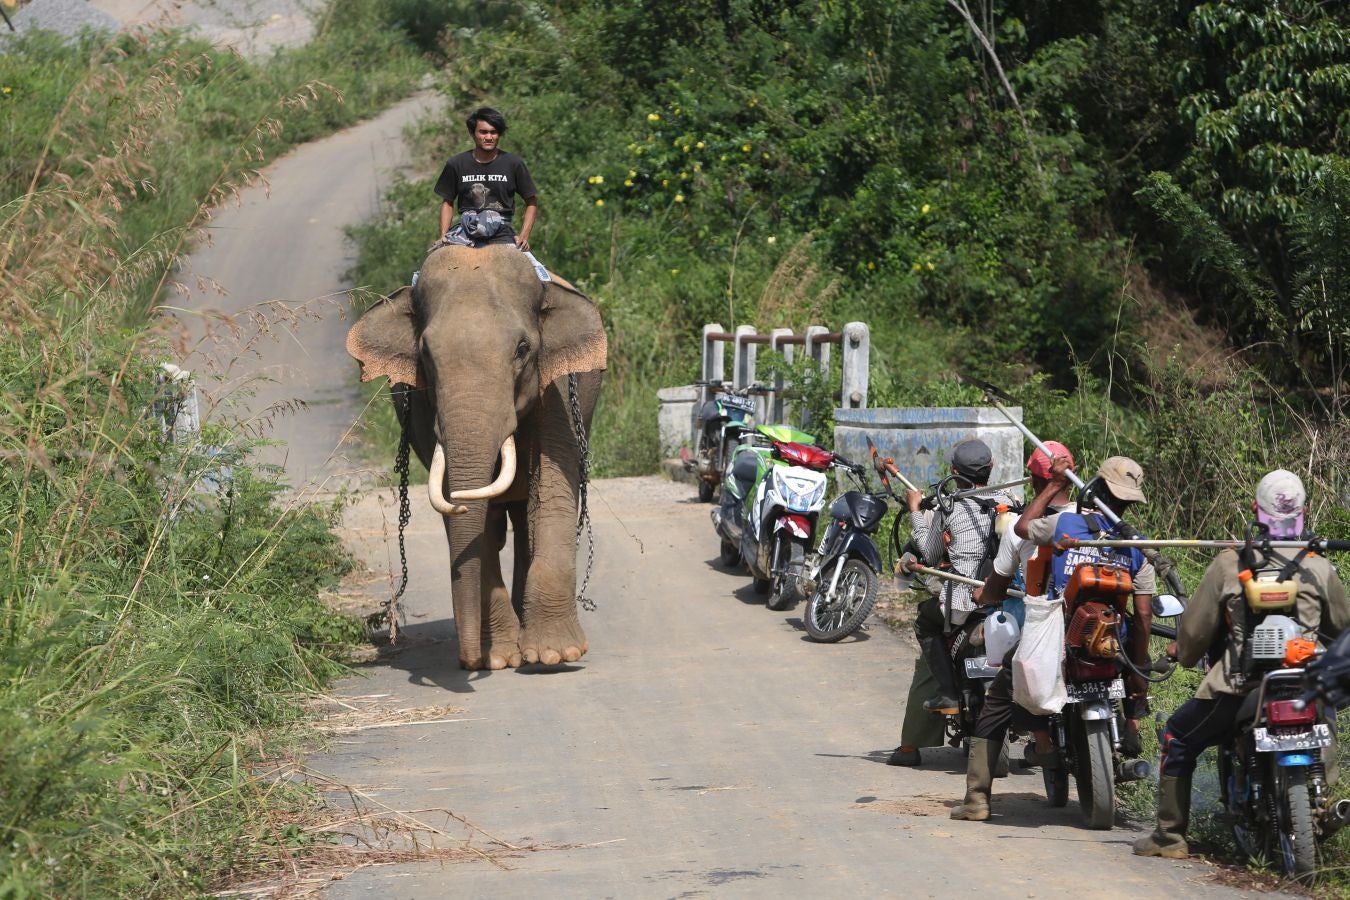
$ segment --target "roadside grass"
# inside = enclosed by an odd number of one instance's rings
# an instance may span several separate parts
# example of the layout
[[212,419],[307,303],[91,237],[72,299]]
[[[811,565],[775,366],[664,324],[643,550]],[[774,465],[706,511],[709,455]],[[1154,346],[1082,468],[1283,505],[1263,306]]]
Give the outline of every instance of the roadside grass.
[[161,318],[179,259],[202,235],[212,208],[258,177],[264,162],[287,147],[366,116],[413,89],[425,66],[400,40],[361,24],[362,3],[343,1],[313,44],[258,65],[176,36],[151,32],[65,46],[40,35],[14,42],[0,59],[7,152],[0,173],[0,326],[6,334],[0,356],[0,660],[0,896],[188,896],[212,892],[269,860],[286,865],[327,838],[297,828],[317,802],[314,789],[280,775],[273,761],[312,737],[303,703],[343,671],[347,649],[364,635],[361,622],[331,612],[318,597],[351,565],[331,529],[340,506],[296,506],[270,471],[249,462],[253,443],[235,423],[222,421],[169,441],[179,392],[158,367],[187,349]]

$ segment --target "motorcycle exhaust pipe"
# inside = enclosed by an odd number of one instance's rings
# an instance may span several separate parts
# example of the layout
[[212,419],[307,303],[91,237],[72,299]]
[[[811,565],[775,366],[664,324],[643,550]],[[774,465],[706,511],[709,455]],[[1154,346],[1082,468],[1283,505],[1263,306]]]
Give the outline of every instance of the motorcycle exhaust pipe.
[[1121,761],[1117,781],[1122,782],[1142,781],[1148,779],[1151,772],[1151,764],[1144,760]]
[[1323,823],[1323,829],[1324,835],[1328,836],[1343,827],[1350,825],[1350,799],[1341,799],[1334,802],[1327,811],[1326,817]]

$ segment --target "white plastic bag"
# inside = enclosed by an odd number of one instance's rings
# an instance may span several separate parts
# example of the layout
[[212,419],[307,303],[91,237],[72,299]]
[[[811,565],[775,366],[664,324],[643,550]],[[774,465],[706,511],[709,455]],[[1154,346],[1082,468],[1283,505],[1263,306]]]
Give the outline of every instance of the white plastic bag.
[[1026,597],[1025,602],[1026,614],[1020,641],[1013,657],[1013,694],[1015,702],[1029,712],[1039,715],[1058,713],[1067,701],[1067,691],[1063,677],[1064,625],[1061,599],[1049,600],[1043,597]]

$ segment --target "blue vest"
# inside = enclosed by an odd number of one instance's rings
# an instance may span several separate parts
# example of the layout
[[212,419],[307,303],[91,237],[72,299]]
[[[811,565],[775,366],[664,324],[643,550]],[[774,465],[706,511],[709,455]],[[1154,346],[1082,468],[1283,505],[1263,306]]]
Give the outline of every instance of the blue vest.
[[[1061,597],[1074,570],[1083,563],[1097,563],[1114,565],[1128,570],[1133,580],[1145,562],[1142,550],[1134,548],[1074,547],[1064,551],[1056,551],[1051,560],[1051,576],[1050,597]],[[1055,539],[1066,536],[1080,540],[1110,539],[1117,536],[1112,533],[1111,526],[1097,513],[1086,514],[1066,512],[1060,515],[1057,521]],[[1092,517],[1096,532],[1089,527],[1088,515]]]

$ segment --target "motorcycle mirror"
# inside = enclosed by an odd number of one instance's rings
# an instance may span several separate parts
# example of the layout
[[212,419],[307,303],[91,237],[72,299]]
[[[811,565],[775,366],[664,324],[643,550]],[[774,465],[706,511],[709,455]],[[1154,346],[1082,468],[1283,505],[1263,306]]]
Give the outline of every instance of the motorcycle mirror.
[[1153,616],[1168,618],[1180,615],[1184,610],[1184,605],[1176,596],[1169,594],[1162,594],[1153,596],[1152,605]]

